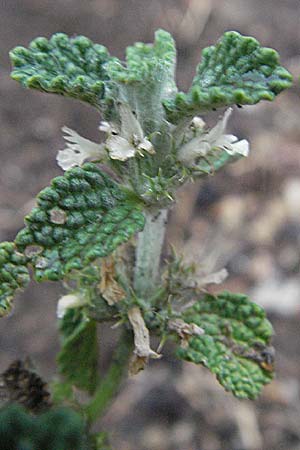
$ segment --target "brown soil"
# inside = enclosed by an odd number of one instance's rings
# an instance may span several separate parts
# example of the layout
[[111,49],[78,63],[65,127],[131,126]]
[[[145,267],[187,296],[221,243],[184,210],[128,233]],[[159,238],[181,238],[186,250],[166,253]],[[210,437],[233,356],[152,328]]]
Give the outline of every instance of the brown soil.
[[[299,334],[300,290],[299,272],[300,246],[300,126],[299,88],[295,86],[271,104],[267,103],[235,111],[230,123],[230,132],[250,140],[252,152],[249,158],[200,184],[188,187],[180,193],[182,200],[173,211],[168,237],[188,256],[195,252],[202,264],[206,262],[201,255],[217,248],[219,253],[215,263],[217,267],[226,266],[231,274],[224,287],[250,293],[256,300],[268,305],[276,333],[274,342],[277,352],[277,378],[256,402],[239,402],[223,391],[206,371],[198,367],[174,361],[170,348],[162,361],[152,363],[144,373],[129,381],[103,421],[103,427],[113,431],[113,446],[121,450],[300,450],[300,347]],[[226,0],[222,1],[212,0],[92,0],[84,2],[69,0],[2,0],[0,7],[0,53],[2,70],[0,76],[0,133],[1,155],[0,178],[0,240],[10,240],[22,226],[23,217],[33,206],[35,194],[60,172],[55,162],[56,151],[64,146],[60,129],[65,124],[92,139],[97,139],[98,114],[93,109],[74,101],[23,89],[9,78],[8,51],[16,45],[27,45],[30,40],[39,35],[50,37],[53,32],[62,31],[70,35],[83,34],[108,47],[112,53],[123,58],[123,48],[137,40],[152,42],[155,29],[164,28],[174,33],[178,47],[178,85],[185,89],[191,80],[202,48],[214,42],[226,30],[232,29],[257,37],[264,45],[276,48],[281,54],[283,64],[298,78],[300,74],[300,37],[299,28],[300,6],[298,0]],[[14,359],[31,354],[43,375],[49,379],[55,370],[55,353],[59,347],[55,319],[56,302],[62,291],[61,286],[51,283],[40,285],[32,283],[29,289],[16,300],[14,314],[1,322],[1,371]],[[106,328],[103,338],[103,354],[109,355],[112,332]],[[215,113],[207,119],[213,123],[218,118]]]

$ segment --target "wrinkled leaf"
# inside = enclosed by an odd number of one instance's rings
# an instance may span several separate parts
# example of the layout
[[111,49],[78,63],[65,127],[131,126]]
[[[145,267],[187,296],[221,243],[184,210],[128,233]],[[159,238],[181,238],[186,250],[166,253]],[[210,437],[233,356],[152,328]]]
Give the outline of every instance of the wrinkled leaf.
[[231,31],[225,33],[216,45],[205,48],[202,53],[202,60],[197,68],[197,72],[190,89],[187,94],[180,92],[172,100],[168,100],[164,103],[169,120],[174,123],[185,117],[191,116],[215,108],[230,106],[234,104],[243,105],[251,105],[263,100],[271,101],[283,90],[291,86],[292,78],[291,74],[280,65],[278,53],[274,49],[261,47],[258,41],[251,37],[243,36],[236,32]]
[[10,52],[11,61],[14,67],[12,74],[12,78],[19,82],[25,87],[37,89],[43,92],[54,93],[75,98],[89,103],[97,107],[101,106],[108,101],[110,96],[108,82],[109,80],[105,66],[111,58],[106,48],[101,45],[95,44],[90,40],[83,36],[79,36],[71,38],[62,33],[56,33],[49,40],[42,37],[36,39],[31,42],[28,49],[23,47],[17,47]]
[[188,323],[194,323],[204,329],[205,334],[200,336],[194,336],[190,338],[186,347],[182,347],[177,350],[177,356],[188,361],[203,365],[215,374],[220,383],[227,391],[231,391],[236,396],[242,398],[256,398],[265,384],[271,381],[273,374],[273,348],[269,346],[269,341],[272,335],[272,326],[266,318],[263,309],[243,295],[225,292],[215,296],[207,294],[181,316]]
[[98,378],[97,372],[98,352],[97,336],[96,321],[88,319],[80,309],[70,309],[65,315],[61,321],[60,328],[62,339],[62,347],[57,358],[59,372],[64,376],[67,382],[74,385],[79,388],[88,391],[91,395],[97,386]]
[[1,450],[38,450],[60,450],[64,449],[81,450],[89,450],[86,444],[85,425],[81,417],[71,409],[63,408],[55,409],[43,414],[36,416],[31,415],[18,405],[13,404],[3,408],[0,411],[0,434]]
[[29,281],[29,274],[26,265],[26,259],[23,254],[18,252],[14,243],[8,242],[4,242],[0,244],[0,317],[7,315],[11,310],[13,298],[17,290],[25,288]]
[[52,180],[51,187],[46,188],[39,194],[37,206],[25,220],[27,227],[19,232],[16,238],[17,247],[25,253],[34,270],[35,277],[38,281],[47,280],[61,280],[74,269],[80,270],[90,265],[95,259],[106,256],[111,253],[121,244],[127,241],[144,226],[144,217],[136,205],[119,186],[93,164],[87,164],[81,168],[74,168],[69,170],[65,174]]

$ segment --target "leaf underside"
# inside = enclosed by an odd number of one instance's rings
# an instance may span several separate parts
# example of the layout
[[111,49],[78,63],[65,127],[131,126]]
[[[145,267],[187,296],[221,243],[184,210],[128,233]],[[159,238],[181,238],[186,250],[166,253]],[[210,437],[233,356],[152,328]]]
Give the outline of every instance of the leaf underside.
[[62,33],[56,33],[49,40],[42,37],[37,38],[31,42],[28,49],[23,47],[17,47],[10,52],[10,57],[14,67],[11,77],[26,87],[37,89],[43,92],[53,93],[76,98],[89,103],[99,108],[104,98],[107,102],[107,89],[108,75],[105,67],[107,63],[111,58],[107,50],[104,46],[95,43],[83,36],[79,36],[71,38]]
[[59,372],[65,376],[67,382],[74,385],[79,388],[88,391],[91,395],[97,386],[98,378],[97,373],[98,351],[97,336],[96,321],[87,319],[81,311],[77,309],[70,309],[65,315],[61,322],[60,330],[62,337],[62,347],[57,358]]
[[17,290],[24,289],[27,285],[30,279],[28,270],[26,266],[26,259],[23,254],[18,252],[14,243],[10,242],[4,242],[0,244],[0,317],[7,315],[10,311],[12,306],[12,300]]
[[171,122],[175,123],[186,117],[191,116],[215,108],[225,107],[236,104],[241,105],[251,105],[257,103],[261,100],[267,100],[271,101],[283,90],[291,86],[292,78],[291,74],[280,65],[278,53],[274,49],[261,47],[258,41],[251,37],[243,36],[237,32],[230,31],[225,33],[216,45],[205,48],[202,53],[202,60],[198,66],[196,74],[191,87],[187,94],[180,92],[173,99],[165,101],[164,104],[168,118]]
[[143,229],[144,223],[144,217],[137,206],[127,196],[114,181],[100,170],[94,164],[90,163],[83,166],[71,169],[62,176],[53,179],[50,187],[45,188],[38,196],[37,207],[24,219],[27,227],[19,232],[15,241],[19,250],[24,252],[28,260],[33,267],[35,277],[38,281],[49,280],[56,281],[62,279],[73,270],[81,270],[98,258],[106,256],[113,252],[118,246],[127,241],[137,232]]
[[265,316],[264,310],[243,295],[225,292],[215,296],[207,294],[192,307],[187,310],[182,316],[187,323],[194,323],[204,329],[205,335],[191,337],[186,348],[182,347],[177,350],[177,356],[188,361],[203,365],[216,375],[218,380],[225,390],[230,391],[237,397],[254,399],[258,396],[263,386],[273,378],[272,356],[269,352],[268,344],[272,334],[272,328]]

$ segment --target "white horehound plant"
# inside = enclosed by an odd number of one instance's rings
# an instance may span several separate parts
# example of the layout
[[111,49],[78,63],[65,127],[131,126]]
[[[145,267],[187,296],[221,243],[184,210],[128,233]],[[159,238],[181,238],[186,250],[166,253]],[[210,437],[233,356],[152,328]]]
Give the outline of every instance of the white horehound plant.
[[[103,143],[94,143],[64,126],[66,148],[58,152],[57,163],[65,172],[39,193],[36,206],[25,219],[25,228],[18,233],[14,242],[3,242],[0,248],[0,312],[3,317],[10,312],[15,291],[26,287],[29,281],[29,267],[36,281],[62,281],[68,292],[58,301],[58,315],[62,349],[58,355],[58,371],[63,379],[53,385],[53,401],[69,404],[79,411],[88,427],[101,416],[116,393],[127,370],[133,375],[143,369],[150,358],[161,359],[163,343],[168,339],[174,342],[174,357],[204,365],[215,375],[224,388],[240,398],[255,398],[273,376],[272,328],[263,309],[249,300],[245,295],[225,292],[215,295],[207,294],[205,284],[222,281],[226,274],[224,270],[198,279],[196,267],[187,264],[173,251],[167,262],[160,262],[168,214],[176,199],[176,190],[187,182],[210,176],[228,164],[247,156],[249,152],[249,143],[225,132],[233,105],[251,105],[263,100],[272,100],[283,90],[291,85],[291,75],[280,65],[277,51],[263,47],[253,38],[243,36],[236,32],[226,32],[216,45],[205,49],[188,93],[179,92],[174,79],[176,59],[174,42],[169,32],[158,30],[153,44],[137,43],[126,50],[126,63],[111,56],[105,48],[82,36],[72,37],[59,33],[48,39],[40,37],[31,42],[28,48],[16,47],[10,54],[13,65],[12,78],[27,87],[75,98],[93,105],[101,115],[100,130],[106,135]],[[99,374],[97,368],[98,352],[97,327],[106,320],[122,329],[110,367],[105,375]],[[209,129],[202,118],[206,112],[227,107],[223,116],[213,128]],[[79,403],[75,388],[87,391],[89,397],[86,402]],[[158,349],[151,348],[150,341],[155,334],[161,342]],[[102,448],[99,437],[94,439],[94,448]]]

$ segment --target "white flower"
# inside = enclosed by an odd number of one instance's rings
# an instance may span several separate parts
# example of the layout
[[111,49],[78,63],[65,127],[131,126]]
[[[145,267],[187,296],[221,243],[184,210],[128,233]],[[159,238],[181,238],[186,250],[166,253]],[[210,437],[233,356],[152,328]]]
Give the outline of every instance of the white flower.
[[99,130],[106,133],[111,134],[118,134],[118,129],[115,125],[110,123],[106,121],[101,121],[100,123]]
[[63,170],[67,170],[75,166],[80,166],[88,159],[99,160],[103,159],[106,155],[105,149],[103,144],[98,144],[91,141],[81,136],[73,130],[67,127],[63,127],[62,130],[65,134],[64,138],[67,142],[67,147],[63,150],[59,151],[56,159],[58,164]]
[[57,318],[62,319],[66,313],[68,309],[72,308],[76,308],[82,306],[87,303],[87,300],[83,297],[77,294],[69,294],[60,298],[57,305]]
[[142,156],[145,151],[151,154],[155,153],[153,145],[144,135],[141,125],[129,107],[122,103],[119,107],[121,122],[121,126],[120,130],[107,122],[101,122],[100,126],[100,130],[109,134],[105,145],[109,153],[109,158],[124,161],[139,154]]
[[244,156],[248,156],[249,152],[249,142],[245,139],[239,141],[235,135],[224,134],[228,119],[232,111],[232,108],[228,108],[223,117],[208,133],[202,132],[203,128],[202,124],[198,119],[200,118],[194,118],[192,123],[200,124],[199,129],[200,133],[194,137],[180,148],[178,154],[178,158],[181,162],[190,167],[194,165],[197,158],[202,156],[206,156],[211,149],[215,148],[225,150],[228,154],[233,155],[237,154]]
[[122,161],[124,161],[135,156],[137,151],[137,149],[129,142],[124,138],[118,135],[112,135],[107,139],[106,144],[110,158]]
[[201,129],[200,130],[204,129],[205,125],[205,123],[203,119],[201,117],[195,116],[192,120],[191,124],[194,129],[199,129],[197,130]]

